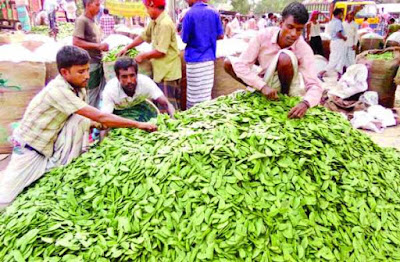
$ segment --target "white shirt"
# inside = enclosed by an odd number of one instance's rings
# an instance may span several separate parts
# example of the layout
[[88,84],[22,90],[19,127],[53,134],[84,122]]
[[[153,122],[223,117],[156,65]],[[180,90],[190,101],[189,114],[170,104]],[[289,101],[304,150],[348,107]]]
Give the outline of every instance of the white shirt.
[[258,26],[259,30],[261,30],[265,28],[266,28],[267,23],[266,19],[262,18],[258,21]]
[[351,47],[357,44],[357,34],[358,28],[357,24],[353,21],[350,23],[349,23],[346,21],[344,21],[343,24],[344,31],[347,38],[347,40],[345,43],[346,46]]
[[320,36],[320,26],[319,22],[315,23],[315,25],[312,21],[311,23],[310,30],[310,37],[313,37]]
[[105,87],[102,96],[103,102],[101,107],[101,111],[108,113],[113,113],[114,109],[120,110],[128,108],[136,105],[142,102],[147,99],[155,100],[163,96],[162,92],[158,87],[153,80],[146,76],[138,73],[137,80],[137,84],[135,94],[131,97],[127,95],[121,86],[118,79],[116,77],[110,80]]
[[240,23],[238,19],[236,18],[234,18],[230,23],[231,28],[233,31],[240,30]]

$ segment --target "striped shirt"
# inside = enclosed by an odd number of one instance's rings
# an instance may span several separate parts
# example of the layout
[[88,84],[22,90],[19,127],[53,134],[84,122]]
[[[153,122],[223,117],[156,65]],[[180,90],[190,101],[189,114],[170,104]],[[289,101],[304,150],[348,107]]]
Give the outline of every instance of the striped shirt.
[[114,28],[115,24],[114,17],[109,15],[103,15],[100,19],[100,25],[104,35],[104,37],[108,36],[114,32]]
[[85,88],[80,89],[77,91],[59,75],[53,80],[33,98],[27,108],[20,125],[15,131],[17,136],[24,140],[28,145],[47,157],[51,157],[53,153],[53,148],[58,134],[68,119],[72,114],[88,105],[85,101],[87,97]]

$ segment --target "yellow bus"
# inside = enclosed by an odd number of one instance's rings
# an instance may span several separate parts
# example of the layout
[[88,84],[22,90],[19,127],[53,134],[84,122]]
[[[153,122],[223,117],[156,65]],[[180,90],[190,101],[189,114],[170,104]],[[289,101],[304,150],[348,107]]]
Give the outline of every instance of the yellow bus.
[[303,2],[309,12],[316,10],[329,16],[332,18],[332,11],[337,8],[342,9],[344,14],[343,19],[345,19],[346,15],[351,11],[356,11],[355,21],[358,25],[362,24],[365,18],[367,18],[371,28],[376,28],[379,23],[379,17],[377,5],[374,1],[339,1],[335,3],[333,8],[331,9],[332,1],[328,2],[311,2],[305,1],[307,2]]

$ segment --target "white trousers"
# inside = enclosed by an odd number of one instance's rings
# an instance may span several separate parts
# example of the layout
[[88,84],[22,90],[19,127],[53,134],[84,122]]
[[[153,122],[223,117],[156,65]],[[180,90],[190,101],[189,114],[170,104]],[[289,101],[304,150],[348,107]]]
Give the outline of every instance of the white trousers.
[[338,40],[334,40],[330,42],[330,51],[331,51],[330,55],[329,62],[325,70],[328,71],[334,71],[341,74],[343,73],[343,68],[345,65],[345,57],[346,53],[345,44],[344,40],[340,39]]
[[49,170],[56,167],[68,164],[75,158],[82,154],[88,148],[90,124],[90,120],[79,115],[72,115],[68,120],[60,132],[54,146],[54,154],[49,158],[35,151],[25,147],[26,143],[21,139],[17,137],[14,138],[18,144],[14,147],[10,162],[5,171],[0,174],[0,209],[5,207],[12,203],[12,202],[23,189],[28,186],[41,177]]
[[282,53],[286,54],[290,57],[294,72],[294,77],[292,81],[291,85],[289,89],[289,96],[304,96],[305,92],[305,88],[304,81],[302,75],[298,71],[298,60],[294,53],[290,50],[282,49],[278,53],[273,59],[264,76],[264,80],[269,87],[278,90],[278,92],[281,92],[281,85],[278,74],[277,69],[279,58]]

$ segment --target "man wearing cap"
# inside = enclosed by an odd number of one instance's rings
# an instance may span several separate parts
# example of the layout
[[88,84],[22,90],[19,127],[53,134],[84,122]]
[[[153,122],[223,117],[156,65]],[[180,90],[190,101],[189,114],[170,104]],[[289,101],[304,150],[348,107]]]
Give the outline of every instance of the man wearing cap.
[[136,62],[140,64],[145,60],[151,60],[153,71],[153,79],[164,93],[172,104],[177,109],[182,109],[180,101],[181,97],[180,80],[182,76],[180,54],[176,37],[175,26],[172,20],[165,11],[165,0],[144,0],[147,11],[152,20],[143,33],[143,34],[135,38],[133,42],[121,51],[118,55],[120,56],[125,54],[128,50],[141,44],[145,41],[152,44],[153,50],[149,52],[145,52],[140,54],[135,58]]

